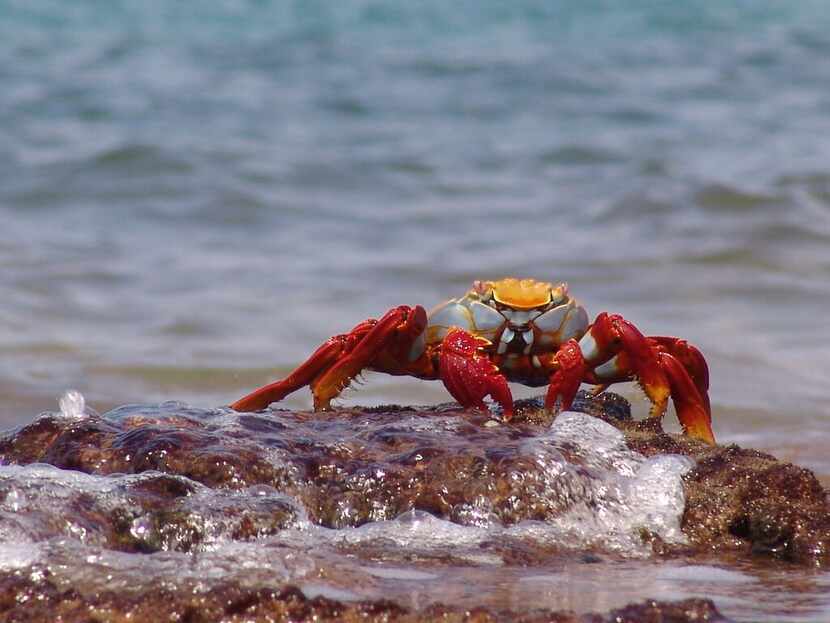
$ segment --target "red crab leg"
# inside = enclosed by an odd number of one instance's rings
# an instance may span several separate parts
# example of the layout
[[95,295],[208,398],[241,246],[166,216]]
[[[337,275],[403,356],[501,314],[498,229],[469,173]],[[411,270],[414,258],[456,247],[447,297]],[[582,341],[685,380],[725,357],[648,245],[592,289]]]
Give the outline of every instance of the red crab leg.
[[555,370],[551,377],[545,401],[545,407],[549,409],[557,408],[563,411],[570,409],[572,402],[579,387],[586,375],[588,368],[587,364],[576,340],[572,339],[561,345],[550,364]]
[[328,409],[332,400],[364,369],[370,366],[373,361],[383,348],[393,345],[396,338],[402,338],[406,348],[395,348],[399,351],[407,351],[416,337],[426,329],[427,315],[423,307],[419,306],[412,307],[400,306],[388,311],[354,347],[349,353],[339,359],[319,377],[312,382],[312,391],[314,396],[315,410]]
[[363,369],[368,366],[377,354],[392,341],[396,351],[405,352],[423,331],[427,321],[426,312],[420,305],[413,308],[402,306],[391,310],[379,320],[368,320],[359,324],[348,333],[330,338],[313,353],[307,360],[285,378],[260,388],[233,403],[230,408],[239,411],[252,411],[266,408],[270,403],[278,401],[294,391],[307,385],[311,386],[315,401],[315,410],[328,408],[332,399]]
[[707,363],[701,352],[695,346],[680,338],[668,336],[648,336],[649,341],[657,345],[659,349],[672,355],[681,363],[695,385],[704,403],[707,413],[711,411],[708,394],[709,384],[709,375]]
[[650,413],[650,417],[663,417],[671,391],[669,382],[660,364],[657,354],[643,334],[631,323],[618,315],[610,315],[603,312],[597,316],[593,324],[580,341],[580,347],[587,361],[592,368],[609,359],[618,352],[625,353],[629,370],[638,380],[641,387],[653,404]]
[[595,367],[584,379],[605,384],[637,379],[652,403],[650,417],[663,417],[668,399],[671,395],[680,424],[687,435],[711,443],[716,443],[712,431],[708,392],[709,372],[705,360],[699,350],[684,340],[671,337],[646,337],[632,324],[620,316],[600,314],[578,344],[588,364]]
[[[562,345],[553,358],[552,367],[555,368],[546,397],[546,408],[553,408],[558,401],[562,410],[568,409],[582,381],[597,382],[590,370],[611,358],[620,351],[629,355],[630,367],[626,372],[637,376],[643,389],[653,404],[650,415],[661,417],[665,411],[670,391],[669,383],[661,369],[655,353],[645,338],[635,326],[618,315],[609,315],[603,312],[597,316],[593,324],[579,341],[571,340]],[[603,378],[600,382],[622,380],[616,377],[611,379]]]
[[267,408],[270,403],[280,401],[287,395],[300,388],[310,384],[320,371],[331,365],[341,354],[345,346],[345,336],[341,335],[330,338],[311,355],[308,360],[283,379],[271,383],[257,389],[230,405],[231,409],[242,412],[249,412],[261,410]]
[[[698,349],[684,340],[672,337],[651,337],[647,340],[654,346],[659,363],[669,382],[671,396],[680,422],[686,434],[715,444],[714,436],[711,429],[711,414],[708,393],[708,367],[702,355]],[[608,383],[630,380],[634,375],[631,365],[631,357],[622,350],[614,357],[594,370],[593,375],[599,382]]]
[[[711,427],[711,417],[708,396],[705,390],[701,393],[700,387],[694,376],[679,358],[672,354],[658,348],[657,357],[659,364],[669,383],[671,397],[679,420],[686,435],[714,444],[715,440]],[[631,365],[631,356],[622,351],[611,359],[594,370],[592,375],[594,380],[607,384],[631,380],[635,377]]]
[[502,408],[504,420],[509,421],[513,415],[513,400],[507,381],[486,355],[479,352],[480,347],[490,344],[485,338],[476,337],[458,327],[449,331],[442,342],[439,357],[439,375],[450,394],[465,408],[475,407],[485,411],[488,409],[482,399],[489,394]]
[[711,428],[711,415],[709,409],[708,395],[705,393],[701,395],[696,384],[682,363],[674,356],[668,353],[660,353],[661,364],[670,382],[672,399],[681,425],[685,434],[691,437],[699,439],[711,444],[715,444],[715,438]]
[[671,337],[646,337],[632,324],[620,316],[602,313],[580,341],[576,353],[571,342],[564,345],[554,357],[554,367],[559,366],[552,376],[546,405],[550,407],[560,398],[565,409],[570,405],[569,400],[578,387],[577,379],[605,385],[636,378],[653,404],[650,417],[663,417],[669,396],[674,402],[678,418],[686,435],[711,443],[716,443],[711,428],[711,417],[708,398],[708,370],[705,360],[699,350],[684,340]]

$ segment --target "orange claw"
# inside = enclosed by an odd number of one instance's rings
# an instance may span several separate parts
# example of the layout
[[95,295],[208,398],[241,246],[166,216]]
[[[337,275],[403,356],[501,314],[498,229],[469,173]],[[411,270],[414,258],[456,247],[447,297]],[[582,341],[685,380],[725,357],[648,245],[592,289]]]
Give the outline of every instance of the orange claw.
[[447,334],[441,344],[439,360],[439,371],[440,377],[450,394],[465,408],[475,407],[487,412],[487,408],[483,400],[488,394],[502,407],[504,420],[509,421],[513,415],[513,402],[510,390],[505,378],[487,356],[479,353],[479,348],[490,344],[485,338],[476,337],[460,328],[453,328]]

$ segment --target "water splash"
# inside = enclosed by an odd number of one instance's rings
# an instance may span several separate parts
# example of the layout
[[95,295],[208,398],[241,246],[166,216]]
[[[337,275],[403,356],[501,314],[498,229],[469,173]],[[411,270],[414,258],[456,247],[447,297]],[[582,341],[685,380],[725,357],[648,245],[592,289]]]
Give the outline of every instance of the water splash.
[[59,405],[61,413],[64,417],[75,419],[79,419],[85,416],[86,410],[86,404],[84,396],[78,390],[67,390],[59,400]]
[[[579,543],[581,547],[595,545],[621,552],[645,552],[642,536],[644,530],[669,542],[686,542],[680,524],[685,502],[682,478],[695,464],[689,457],[665,455],[648,458],[629,449],[621,431],[598,419],[577,412],[564,412],[557,417],[548,434],[534,439],[527,443],[548,479],[547,491],[565,491],[572,496],[573,504],[561,515],[548,522],[549,526],[561,531],[569,543]],[[578,465],[562,458],[568,454],[579,459]]]

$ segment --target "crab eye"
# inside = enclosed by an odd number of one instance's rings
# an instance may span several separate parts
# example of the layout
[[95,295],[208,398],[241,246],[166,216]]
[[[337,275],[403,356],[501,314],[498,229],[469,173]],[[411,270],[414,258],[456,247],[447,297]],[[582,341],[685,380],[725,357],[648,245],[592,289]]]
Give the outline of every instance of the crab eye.
[[567,303],[569,300],[568,291],[568,287],[567,283],[562,283],[556,288],[551,291],[551,297],[550,306],[558,306]]

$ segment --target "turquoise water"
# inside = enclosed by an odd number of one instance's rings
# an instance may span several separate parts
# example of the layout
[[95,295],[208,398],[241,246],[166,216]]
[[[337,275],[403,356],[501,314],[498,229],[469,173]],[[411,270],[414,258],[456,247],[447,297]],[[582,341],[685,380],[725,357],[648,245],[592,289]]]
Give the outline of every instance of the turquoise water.
[[[715,431],[720,440],[771,449],[778,455],[830,475],[827,389],[830,283],[830,13],[823,2],[533,3],[218,2],[198,7],[175,3],[5,1],[0,6],[0,380],[2,425],[11,427],[50,407],[67,387],[76,387],[100,410],[124,402],[178,399],[205,406],[225,404],[297,364],[324,339],[396,304],[432,304],[464,292],[473,278],[521,275],[568,281],[592,312],[619,311],[648,333],[681,335],[700,345],[711,363]],[[446,401],[441,386],[374,377],[346,402]],[[307,394],[287,402],[306,407]]]

